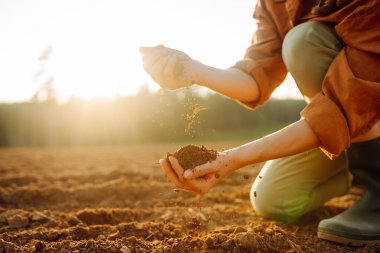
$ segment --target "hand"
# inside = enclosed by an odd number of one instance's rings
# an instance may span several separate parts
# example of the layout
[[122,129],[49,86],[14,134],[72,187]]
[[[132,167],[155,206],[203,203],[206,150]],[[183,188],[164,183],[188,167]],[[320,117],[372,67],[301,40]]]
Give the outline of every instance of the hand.
[[[196,167],[192,170],[188,170],[184,173],[183,169],[180,165],[177,159],[173,156],[168,157],[169,161],[166,159],[161,159],[159,162],[163,170],[171,181],[179,188],[201,194],[207,193],[210,189],[221,181],[221,180],[240,167],[232,156],[233,150],[228,151],[219,152],[216,160]],[[190,176],[188,172],[192,172]]]
[[218,152],[218,155],[216,159],[210,162],[197,166],[191,170],[186,170],[183,174],[184,180],[191,180],[198,179],[206,175],[213,174],[218,178],[223,178],[230,174],[234,171],[244,166],[237,158],[239,154],[238,153],[238,149],[231,149],[222,152]]
[[171,156],[167,159],[161,159],[159,162],[163,170],[167,176],[175,185],[178,188],[200,194],[205,194],[218,182],[218,178],[216,178],[214,174],[205,175],[205,177],[200,179],[184,180],[183,175],[183,170],[178,161],[175,157]]
[[192,75],[190,68],[190,64],[192,60],[188,55],[180,51],[159,45],[154,47],[140,47],[140,51],[143,55],[144,68],[147,73],[151,76],[154,81],[164,88],[171,89],[171,90],[185,87],[189,86],[193,84]]

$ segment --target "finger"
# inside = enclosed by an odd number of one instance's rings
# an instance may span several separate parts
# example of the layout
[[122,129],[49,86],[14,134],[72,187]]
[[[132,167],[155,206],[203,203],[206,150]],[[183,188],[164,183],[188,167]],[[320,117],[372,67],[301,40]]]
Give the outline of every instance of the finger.
[[170,56],[166,64],[164,71],[164,79],[166,80],[173,79],[174,69],[176,66],[178,58],[176,55],[171,55],[173,56]]
[[165,173],[169,178],[175,185],[178,188],[191,192],[199,194],[205,193],[207,191],[201,187],[194,185],[189,184],[187,185],[180,182],[177,177],[172,168],[171,164],[165,159],[160,159],[159,162],[161,166],[161,167]]
[[139,48],[139,52],[142,54],[146,54],[150,52],[154,49],[165,47],[161,44],[156,46],[150,47],[142,46]]
[[188,186],[192,189],[192,191],[202,195],[208,193],[213,186],[217,183],[217,179],[214,176],[214,174],[208,174],[201,178],[185,181],[188,182]]
[[139,48],[139,52],[142,54],[145,54],[150,52],[154,47],[143,47],[143,46]]
[[[162,58],[155,63],[150,69],[146,71],[151,74],[152,78],[158,83],[160,84],[164,84],[164,77],[163,72],[166,66],[167,62],[170,57],[171,56],[167,56],[163,58]],[[144,66],[144,68],[147,68],[145,65]]]
[[184,173],[184,178],[187,179],[193,179],[212,173],[217,172],[219,169],[214,162],[210,162],[199,166],[198,166],[191,170],[186,170]]
[[179,180],[179,181],[183,182],[184,180],[183,176],[184,170],[180,164],[179,163],[177,159],[173,156],[169,156],[168,158],[172,167],[176,174]]
[[158,61],[162,58],[167,56],[171,54],[170,50],[166,49],[168,48],[160,47],[162,48],[153,49],[143,57],[143,61],[147,68],[149,68],[154,65],[155,65],[157,61]]
[[170,54],[169,53],[167,50],[159,49],[157,50],[153,50],[149,53],[145,55],[144,55],[143,59],[144,65],[146,65],[148,68],[152,66],[158,61],[162,58]]
[[170,180],[174,183],[176,187],[181,188],[183,188],[183,184],[180,182],[172,168],[169,162],[165,159],[160,159],[159,162],[161,166],[162,169]]

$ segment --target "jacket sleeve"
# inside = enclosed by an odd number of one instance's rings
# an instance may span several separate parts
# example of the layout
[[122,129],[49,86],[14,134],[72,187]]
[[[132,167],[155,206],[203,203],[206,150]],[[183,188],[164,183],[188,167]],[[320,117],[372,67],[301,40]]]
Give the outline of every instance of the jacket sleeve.
[[239,61],[233,66],[251,75],[258,85],[260,94],[258,101],[239,101],[243,104],[248,107],[253,109],[267,101],[274,89],[282,83],[285,78],[287,71],[282,58],[281,51],[283,39],[280,37],[271,15],[266,8],[265,4],[265,0],[259,0],[253,16],[257,23],[257,30],[254,34],[251,43],[246,52],[243,60]]
[[[319,139],[321,148],[332,160],[346,149],[350,144],[351,139],[370,130],[374,124],[378,122],[380,118],[380,75],[378,69],[380,65],[380,59],[379,55],[369,53],[347,46],[337,55],[333,61],[326,75],[321,92],[315,96],[309,104],[301,113],[302,117],[306,120]],[[367,65],[359,64],[362,60],[368,63]]]
[[351,139],[367,132],[380,120],[380,28],[380,21],[379,17],[380,5],[380,0],[374,0],[372,1],[363,1],[359,2],[360,6],[349,12],[341,22],[335,26],[336,32],[346,45],[342,51],[338,54],[331,64],[323,82],[322,90],[301,113],[319,139],[321,147],[331,159],[338,155],[350,145]]

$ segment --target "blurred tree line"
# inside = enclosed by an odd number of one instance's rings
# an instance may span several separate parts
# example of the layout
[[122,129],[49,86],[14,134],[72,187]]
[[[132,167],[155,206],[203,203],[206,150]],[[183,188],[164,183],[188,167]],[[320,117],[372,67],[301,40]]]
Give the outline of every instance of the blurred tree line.
[[[42,101],[34,100],[26,103],[6,104],[0,104],[0,146],[65,146],[88,145],[114,145],[134,143],[191,141],[217,141],[239,139],[253,139],[278,129],[299,119],[299,113],[305,105],[304,101],[296,100],[270,100],[267,104],[254,111],[248,110],[234,101],[217,94],[209,94],[205,96],[200,96],[191,89],[186,89],[174,92],[162,90],[152,93],[144,86],[137,95],[125,97],[118,97],[113,100],[94,100],[87,102],[73,98],[64,104],[59,104],[53,98]],[[189,125],[189,115],[192,115],[193,124]],[[194,115],[194,108],[200,108],[199,112]]]

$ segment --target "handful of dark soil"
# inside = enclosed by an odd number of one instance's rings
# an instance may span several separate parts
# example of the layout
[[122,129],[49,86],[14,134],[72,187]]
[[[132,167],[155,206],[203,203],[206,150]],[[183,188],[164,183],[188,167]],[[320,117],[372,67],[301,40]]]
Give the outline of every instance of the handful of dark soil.
[[168,153],[166,157],[172,156],[176,157],[180,164],[184,170],[192,169],[197,166],[215,160],[217,157],[217,150],[212,150],[208,149],[202,145],[201,147],[194,145],[188,145],[186,146],[181,148],[173,154]]

